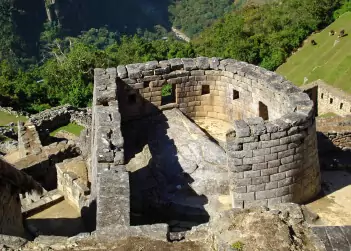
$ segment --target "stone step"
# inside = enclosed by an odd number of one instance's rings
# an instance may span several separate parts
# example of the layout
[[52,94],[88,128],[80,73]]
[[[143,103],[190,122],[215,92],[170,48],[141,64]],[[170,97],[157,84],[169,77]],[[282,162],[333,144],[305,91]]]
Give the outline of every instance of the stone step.
[[325,226],[321,227],[314,227],[312,228],[313,232],[317,235],[324,245],[324,247],[323,251],[351,251],[351,226]]

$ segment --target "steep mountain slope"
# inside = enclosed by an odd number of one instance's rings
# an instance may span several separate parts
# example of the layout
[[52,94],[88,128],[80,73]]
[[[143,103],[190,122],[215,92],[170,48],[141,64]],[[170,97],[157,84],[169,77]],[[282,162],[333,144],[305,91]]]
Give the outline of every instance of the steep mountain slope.
[[[301,85],[305,82],[307,83],[318,79],[322,79],[331,85],[342,89],[351,93],[351,52],[349,48],[351,47],[351,39],[350,34],[338,39],[338,32],[343,29],[347,33],[351,32],[351,11],[343,15],[329,26],[319,33],[311,35],[305,42],[304,46],[301,48],[287,60],[287,62],[280,66],[277,70],[278,73],[283,75],[297,85]],[[337,33],[333,36],[330,36],[328,32],[333,30]],[[318,44],[312,45],[311,40],[313,40]]]

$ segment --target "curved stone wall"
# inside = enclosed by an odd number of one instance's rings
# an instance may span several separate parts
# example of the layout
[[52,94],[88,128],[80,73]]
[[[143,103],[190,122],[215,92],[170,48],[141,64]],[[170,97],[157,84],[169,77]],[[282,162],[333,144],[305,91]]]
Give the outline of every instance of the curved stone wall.
[[[190,118],[209,117],[224,120],[233,124],[233,130],[227,133],[226,147],[231,194],[233,199],[233,207],[248,207],[262,205],[270,205],[283,202],[304,202],[315,196],[320,191],[320,175],[316,142],[316,134],[313,110],[313,103],[306,94],[279,75],[256,66],[230,59],[208,58],[200,57],[195,59],[172,59],[165,61],[134,64],[107,69],[96,69],[93,108],[92,149],[93,159],[93,177],[100,173],[94,161],[104,163],[123,164],[123,139],[119,128],[121,121],[139,118],[164,109],[178,108]],[[167,84],[172,86],[174,99],[165,104],[162,95],[162,87]],[[101,138],[110,138],[104,146],[99,146]],[[109,122],[114,124],[109,130],[105,129]],[[106,130],[106,137],[98,133]],[[92,183],[98,182],[98,177]]]
[[[151,106],[162,107],[161,87],[166,84],[171,84],[175,91],[175,103],[168,104],[166,108],[176,107],[190,117],[211,117],[229,121],[259,116],[259,106],[260,102],[268,108],[268,116],[272,121],[290,112],[294,112],[297,104],[300,109],[308,113],[312,104],[307,95],[302,93],[299,89],[280,76],[253,65],[229,59],[221,60],[217,58],[201,58],[194,59],[171,59],[167,61],[151,62],[117,67],[118,83],[118,97],[123,119],[131,119],[146,115],[153,111]],[[137,98],[132,105],[129,98],[137,93]],[[149,101],[153,105],[149,105],[145,101]]]

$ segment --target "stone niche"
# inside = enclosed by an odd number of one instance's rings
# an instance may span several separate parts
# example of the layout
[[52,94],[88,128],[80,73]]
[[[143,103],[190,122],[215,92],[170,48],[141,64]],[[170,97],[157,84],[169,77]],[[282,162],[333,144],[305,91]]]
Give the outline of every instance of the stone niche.
[[[226,188],[232,199],[232,207],[268,206],[284,202],[302,203],[311,199],[320,191],[320,174],[316,141],[316,134],[313,103],[306,94],[279,75],[256,66],[230,59],[208,58],[200,57],[193,59],[184,58],[135,64],[106,69],[95,69],[95,80],[93,104],[92,139],[92,204],[96,203],[97,211],[97,229],[116,224],[125,225],[130,224],[130,187],[128,173],[125,167],[127,160],[125,149],[128,139],[123,137],[123,124],[159,114],[165,109],[179,109],[188,119],[211,118],[223,120],[233,125],[233,129],[226,132],[225,152],[226,158]],[[172,90],[173,97],[165,101],[162,94],[165,84]]]

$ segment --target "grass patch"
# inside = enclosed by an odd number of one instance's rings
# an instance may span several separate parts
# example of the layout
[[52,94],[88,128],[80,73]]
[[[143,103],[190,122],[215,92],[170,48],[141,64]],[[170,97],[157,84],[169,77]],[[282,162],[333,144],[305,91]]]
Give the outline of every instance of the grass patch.
[[0,126],[3,126],[8,124],[12,122],[17,123],[17,121],[21,121],[23,122],[27,121],[27,118],[25,116],[21,116],[17,117],[14,115],[1,111],[0,112]]
[[[304,82],[305,76],[308,80],[307,84],[318,79],[322,79],[332,86],[339,88],[351,94],[351,49],[351,12],[349,12],[344,14],[320,33],[311,35],[308,40],[302,48],[288,59],[287,62],[282,65],[277,69],[277,73],[281,74],[298,86],[301,86]],[[338,32],[343,29],[344,29],[347,36],[338,39]],[[335,36],[329,36],[329,31],[335,30]],[[318,45],[312,45],[310,40],[315,40]],[[335,41],[339,39],[339,43]]]
[[235,250],[238,251],[243,251],[244,247],[244,244],[242,242],[238,241],[234,243],[230,246]]
[[322,114],[317,117],[321,118],[327,118],[337,116],[335,113],[329,112],[331,113],[328,113]]
[[74,123],[69,123],[68,125],[61,127],[57,129],[50,133],[50,136],[56,136],[57,133],[61,131],[65,131],[73,134],[77,136],[79,136],[81,132],[84,128],[83,126],[78,125]]

